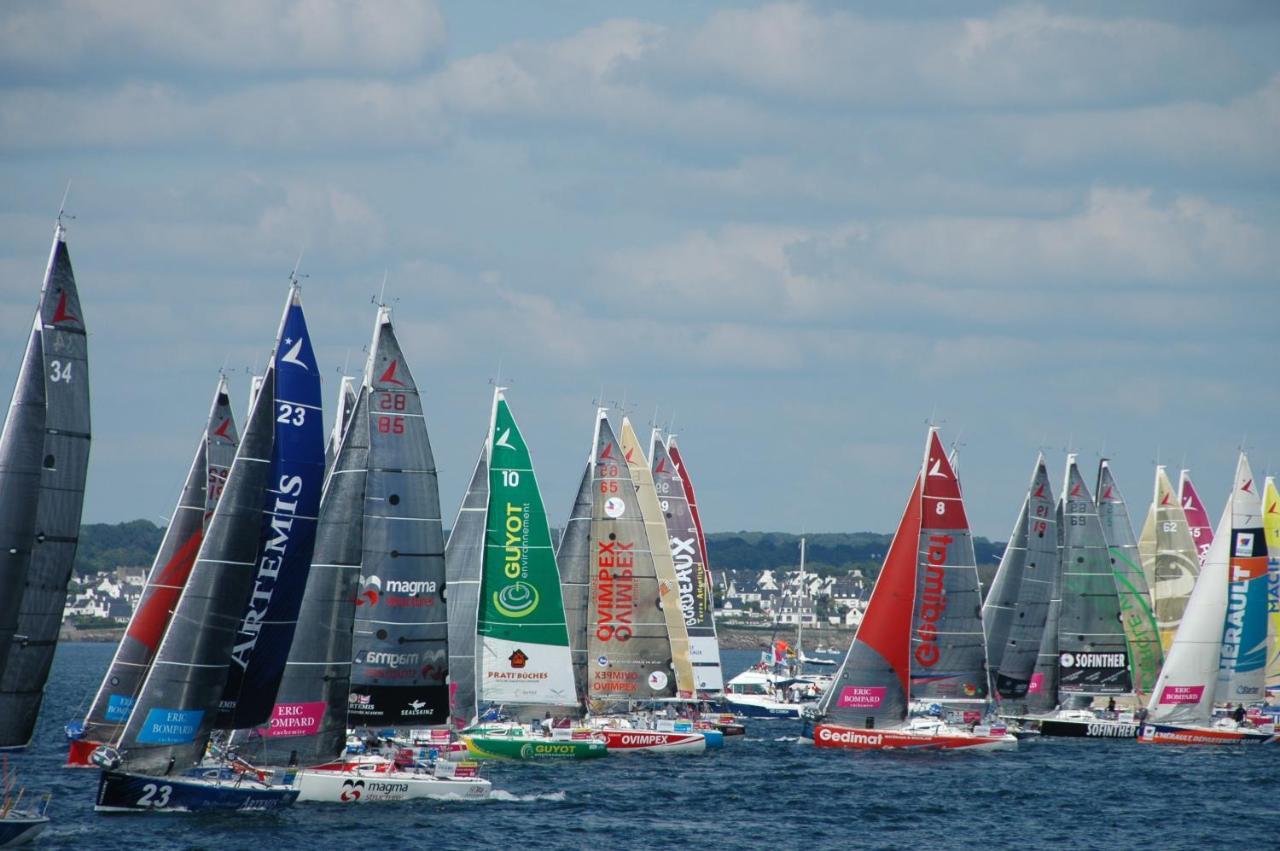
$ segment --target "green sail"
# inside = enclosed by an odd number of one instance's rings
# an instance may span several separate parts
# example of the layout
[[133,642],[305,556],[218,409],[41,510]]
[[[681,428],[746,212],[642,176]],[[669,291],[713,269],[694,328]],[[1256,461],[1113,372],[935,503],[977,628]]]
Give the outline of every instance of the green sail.
[[577,702],[559,576],[545,510],[527,447],[500,389],[495,398],[489,445],[489,501],[487,509],[484,558],[477,622],[481,658],[479,691],[482,703],[575,706]]

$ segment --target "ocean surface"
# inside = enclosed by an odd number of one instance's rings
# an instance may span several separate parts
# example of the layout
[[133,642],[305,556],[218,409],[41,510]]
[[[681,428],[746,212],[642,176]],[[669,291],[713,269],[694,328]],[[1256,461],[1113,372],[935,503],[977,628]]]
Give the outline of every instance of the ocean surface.
[[[99,816],[92,811],[97,772],[64,770],[64,723],[81,715],[112,655],[111,644],[64,644],[59,647],[35,745],[9,759],[30,791],[52,791],[51,824],[36,847],[90,849],[186,848],[213,849],[267,849],[532,848],[883,848],[1273,848],[1280,847],[1280,747],[1201,749],[1139,746],[1136,742],[1048,739],[1022,744],[1014,754],[862,754],[818,751],[797,741],[798,722],[751,721],[746,738],[728,741],[724,750],[697,756],[615,756],[579,764],[485,764],[481,771],[494,783],[494,799],[481,803],[441,804],[299,805],[281,815],[215,816],[172,814]],[[724,651],[726,670],[740,672],[757,658],[752,651]]]

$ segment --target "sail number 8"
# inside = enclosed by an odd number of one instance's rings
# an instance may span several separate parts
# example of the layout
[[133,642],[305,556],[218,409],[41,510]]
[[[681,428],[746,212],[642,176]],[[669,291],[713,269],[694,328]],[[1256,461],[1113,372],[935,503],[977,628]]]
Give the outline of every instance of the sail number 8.
[[153,783],[148,783],[143,786],[143,796],[136,802],[139,807],[163,808],[169,803],[172,791],[172,787],[166,784],[158,787]]

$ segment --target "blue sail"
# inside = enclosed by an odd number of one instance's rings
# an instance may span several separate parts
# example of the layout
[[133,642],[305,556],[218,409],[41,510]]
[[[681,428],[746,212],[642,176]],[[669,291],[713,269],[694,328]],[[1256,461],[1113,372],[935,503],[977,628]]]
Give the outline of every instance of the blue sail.
[[235,638],[230,666],[216,727],[241,729],[264,724],[270,718],[289,652],[310,567],[325,466],[321,397],[321,382],[300,301],[300,291],[295,287],[283,320],[275,356],[274,438],[263,510],[255,578]]

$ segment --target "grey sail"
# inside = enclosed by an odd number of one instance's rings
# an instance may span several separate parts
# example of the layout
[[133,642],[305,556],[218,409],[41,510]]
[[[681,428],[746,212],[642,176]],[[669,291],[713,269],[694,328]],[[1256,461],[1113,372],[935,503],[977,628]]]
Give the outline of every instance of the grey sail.
[[1027,558],[1027,535],[1029,500],[1029,491],[1024,500],[988,593],[983,603],[982,616],[991,680],[992,692],[996,691],[996,669],[1008,639],[1019,597]]
[[341,382],[333,429],[326,445],[325,458],[325,475],[327,476],[333,465],[335,457],[341,446],[346,427],[350,421],[357,399],[354,380],[351,376],[344,376]]
[[1063,501],[1060,497],[1055,507],[1056,547],[1058,555],[1051,585],[1045,624],[1037,654],[1026,702],[1027,711],[1037,713],[1050,711],[1059,705],[1059,670],[1058,666],[1059,624],[1061,619],[1063,584],[1062,545],[1064,539],[1063,518]]
[[1074,454],[1068,457],[1063,499],[1062,600],[1058,627],[1059,675],[1059,696],[1071,695],[1071,704],[1087,703],[1090,696],[1128,693],[1132,691],[1128,652],[1108,549],[1094,501],[1079,471]]
[[588,638],[589,679],[588,694],[591,712],[600,713],[622,708],[632,701],[674,696],[675,690],[671,645],[660,603],[660,588],[637,495],[623,452],[603,409],[597,415],[593,470],[591,535],[587,553],[591,586],[588,623],[592,625]]
[[152,565],[143,592],[84,722],[84,745],[73,747],[73,758],[77,751],[86,761],[93,745],[115,741],[122,731],[191,572],[204,537],[206,526],[220,497],[239,442],[225,380],[220,378],[180,496]]
[[58,226],[41,296],[40,315],[46,403],[44,445],[32,551],[23,588],[16,629],[0,679],[0,747],[18,746],[30,742],[54,655],[78,541],[90,443],[90,402],[85,323],[63,230]]
[[1157,624],[1152,609],[1150,592],[1126,504],[1107,460],[1103,458],[1099,467],[1096,495],[1096,505],[1100,522],[1109,553],[1109,558],[1118,597],[1119,609],[1130,655],[1134,690],[1141,694],[1149,694],[1154,688],[1163,660],[1163,651]]
[[489,474],[486,456],[486,448],[482,446],[471,481],[445,547],[447,609],[448,613],[448,668],[450,715],[454,726],[463,727],[471,723],[477,715],[477,698],[478,664],[476,650],[476,635],[479,595],[485,548],[486,515],[489,496]]
[[445,723],[448,712],[448,622],[444,599],[445,571],[444,545],[437,476],[420,395],[394,334],[388,309],[380,308],[366,381],[369,391],[370,445],[366,496],[361,594],[356,616],[350,710],[351,725],[403,727]]
[[587,661],[588,610],[590,597],[589,552],[592,510],[594,502],[592,494],[592,463],[587,463],[568,519],[556,551],[556,560],[560,570],[561,584],[576,692],[580,700],[587,694]]
[[921,526],[921,484],[918,476],[872,592],[862,622],[830,688],[824,693],[818,708],[824,719],[844,726],[865,727],[900,726],[906,717],[910,693],[911,650],[906,637],[911,625],[916,596],[917,551]]
[[279,765],[294,763],[306,766],[330,760],[342,752],[346,737],[353,627],[363,551],[364,507],[369,443],[368,390],[362,387],[322,494],[313,557],[291,647],[269,724],[253,740],[255,746],[247,749],[260,764]]
[[17,626],[19,607],[34,544],[35,524],[43,455],[45,411],[45,385],[40,323],[37,315],[30,335],[0,439],[0,673],[8,658],[10,645]]
[[236,633],[257,566],[259,540],[274,431],[274,365],[264,374],[224,489],[172,618],[173,624],[165,635],[117,743],[129,770],[145,774],[187,769],[200,761],[214,724],[216,706],[223,692]]
[[1022,575],[1016,602],[1003,647],[997,647],[991,661],[996,673],[995,682],[997,692],[1002,698],[1018,700],[1025,698],[1030,690],[1045,630],[1058,569],[1058,533],[1054,499],[1043,458],[1037,460],[1026,502],[1022,554]]
[[701,694],[722,692],[723,688],[718,645],[714,626],[712,590],[707,581],[709,574],[705,568],[696,524],[687,498],[682,472],[673,461],[655,428],[651,441],[650,453],[654,482],[666,524],[668,542],[676,573],[680,610],[689,635],[690,655],[696,691]]

